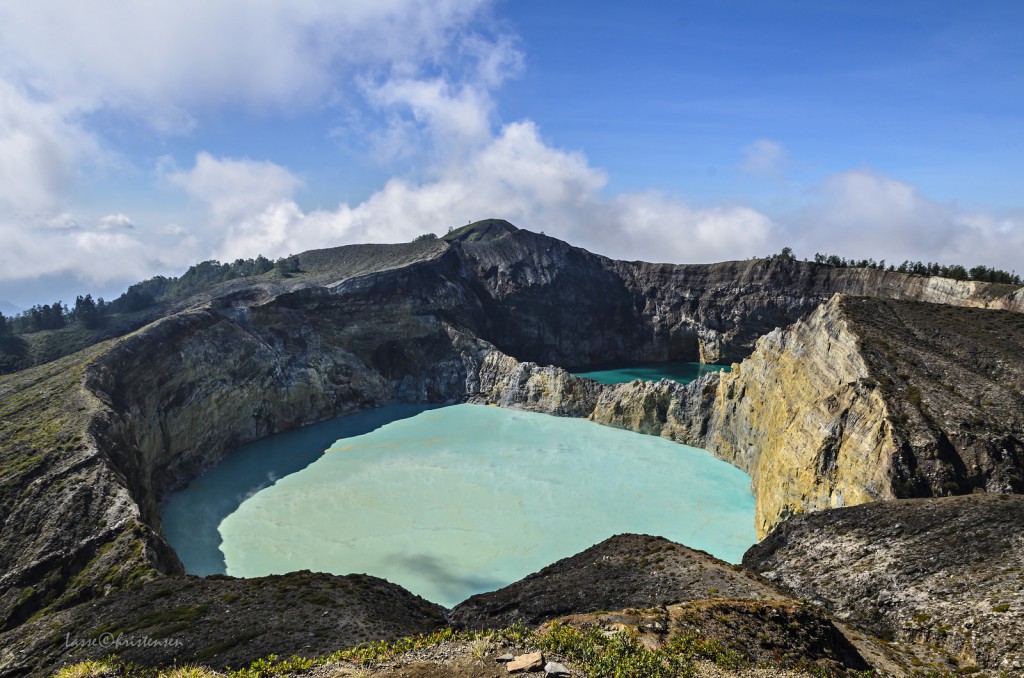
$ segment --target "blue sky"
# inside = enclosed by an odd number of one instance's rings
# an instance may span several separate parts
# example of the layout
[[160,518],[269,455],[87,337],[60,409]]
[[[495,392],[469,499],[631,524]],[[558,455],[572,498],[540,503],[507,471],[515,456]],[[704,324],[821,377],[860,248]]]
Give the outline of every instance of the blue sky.
[[494,215],[613,257],[683,262],[746,258],[792,246],[801,257],[825,250],[847,256],[989,264],[1020,271],[1024,245],[1024,4],[1016,2],[776,2],[734,1],[663,3],[359,0],[298,0],[289,3],[185,0],[173,3],[49,1],[0,5],[0,299],[23,307],[87,291],[112,297],[136,280],[156,274],[177,274],[196,261],[288,253],[354,242],[394,242]]

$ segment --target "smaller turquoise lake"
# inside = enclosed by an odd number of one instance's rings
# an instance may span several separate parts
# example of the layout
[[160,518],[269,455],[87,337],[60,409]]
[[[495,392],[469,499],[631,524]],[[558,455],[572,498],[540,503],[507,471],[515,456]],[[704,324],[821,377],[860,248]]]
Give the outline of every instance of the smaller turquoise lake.
[[755,540],[754,503],[748,475],[702,450],[586,421],[479,405],[458,405],[433,409],[417,406],[393,406],[316,425],[237,448],[223,462],[168,499],[162,513],[164,531],[189,573],[253,577],[305,569],[342,574],[363,572],[389,580],[448,608],[474,594],[499,588],[620,532],[633,532],[660,535],[735,563]]
[[625,383],[638,379],[645,381],[657,381],[664,378],[684,383],[689,383],[710,372],[723,371],[730,371],[730,366],[694,362],[682,363],[639,363],[621,367],[597,369],[585,371],[573,372],[574,375],[587,378],[605,384]]

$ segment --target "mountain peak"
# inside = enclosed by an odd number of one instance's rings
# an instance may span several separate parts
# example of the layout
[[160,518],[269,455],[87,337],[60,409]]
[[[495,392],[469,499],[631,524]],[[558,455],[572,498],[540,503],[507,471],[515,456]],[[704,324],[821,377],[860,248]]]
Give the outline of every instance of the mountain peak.
[[495,240],[501,238],[510,233],[515,233],[520,230],[509,222],[502,219],[491,219],[479,220],[454,230],[442,237],[449,242],[473,242]]

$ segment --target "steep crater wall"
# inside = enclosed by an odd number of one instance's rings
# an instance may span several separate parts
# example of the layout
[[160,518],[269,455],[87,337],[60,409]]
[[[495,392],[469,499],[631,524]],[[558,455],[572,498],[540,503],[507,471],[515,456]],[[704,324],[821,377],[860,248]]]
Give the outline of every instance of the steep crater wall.
[[519,360],[573,367],[629,360],[737,362],[750,355],[758,338],[778,327],[786,327],[838,293],[1024,312],[1024,299],[1018,287],[911,275],[866,269],[838,268],[777,258],[705,264],[664,264],[616,261],[493,219],[482,238],[472,239],[461,233],[451,242],[468,273],[466,280],[486,311],[478,335]]
[[446,321],[465,313],[466,302],[434,267],[422,266],[367,276],[336,287],[303,289],[251,305],[225,299],[171,316],[120,342],[90,368],[87,384],[110,407],[103,431],[117,466],[127,475],[135,497],[151,524],[157,525],[156,501],[218,460],[232,447],[279,432],[352,412],[398,402],[457,402],[464,394],[468,368],[461,354],[477,352],[482,344]]

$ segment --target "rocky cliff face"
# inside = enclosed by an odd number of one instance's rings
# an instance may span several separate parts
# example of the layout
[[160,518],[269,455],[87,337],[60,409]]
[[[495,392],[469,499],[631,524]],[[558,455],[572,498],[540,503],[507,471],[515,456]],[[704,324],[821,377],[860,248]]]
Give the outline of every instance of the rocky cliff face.
[[921,303],[837,297],[785,331],[776,331],[761,339],[751,357],[719,380],[704,446],[751,473],[758,502],[757,517],[760,536],[791,514],[897,497],[945,496],[978,489],[994,492],[1024,492],[1024,316],[1003,311],[956,308]]
[[[1013,287],[857,269],[836,269],[809,263],[765,259],[706,265],[677,265],[614,261],[557,240],[516,228],[499,220],[490,220],[450,233],[432,252],[440,259],[446,246],[461,264],[460,280],[481,311],[475,327],[478,336],[520,360],[573,367],[622,360],[700,360],[725,363],[748,356],[757,338],[778,326],[786,326],[838,293],[919,300],[962,305],[1023,310],[1022,300]],[[331,250],[303,255],[303,261],[314,259],[326,268],[316,274],[318,281],[328,284],[330,266],[343,266],[346,272],[357,269],[349,255]],[[403,258],[389,253],[395,267]]]
[[571,246],[566,243],[495,221],[487,223],[485,235],[474,239],[481,227],[457,231],[450,237],[473,278],[473,286],[488,312],[480,335],[504,352],[525,361],[571,367],[623,360],[737,362],[749,354],[758,338],[776,328],[788,325],[838,293],[884,298],[1024,311],[1024,299],[1015,287],[860,269],[838,269],[805,262],[764,259],[705,265],[680,265],[614,261]]
[[897,446],[892,435],[889,407],[874,381],[859,348],[859,339],[842,310],[842,298],[838,296],[786,330],[776,330],[761,339],[751,357],[720,378],[713,403],[709,403],[711,415],[703,446],[751,474],[754,494],[757,498],[756,521],[759,537],[793,513],[856,504],[893,497],[891,477]]

